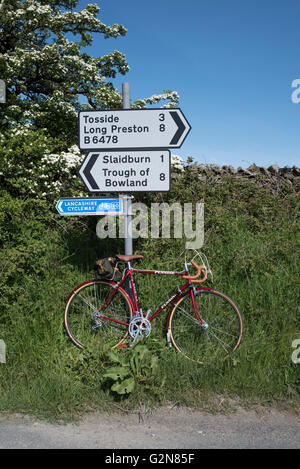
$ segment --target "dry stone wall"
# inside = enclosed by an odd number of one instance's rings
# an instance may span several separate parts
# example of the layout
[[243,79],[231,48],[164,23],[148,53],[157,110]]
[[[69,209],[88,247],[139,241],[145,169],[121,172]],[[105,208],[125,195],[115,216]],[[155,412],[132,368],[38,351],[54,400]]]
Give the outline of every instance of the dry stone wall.
[[191,164],[190,169],[198,172],[199,180],[204,183],[212,180],[217,183],[221,183],[230,176],[242,180],[251,180],[261,186],[269,188],[272,192],[277,193],[287,186],[295,192],[300,192],[300,168],[295,166],[290,168],[286,167],[282,168],[275,164],[267,168],[261,167],[253,164],[247,168],[238,167],[237,169],[229,165],[219,166],[215,165]]

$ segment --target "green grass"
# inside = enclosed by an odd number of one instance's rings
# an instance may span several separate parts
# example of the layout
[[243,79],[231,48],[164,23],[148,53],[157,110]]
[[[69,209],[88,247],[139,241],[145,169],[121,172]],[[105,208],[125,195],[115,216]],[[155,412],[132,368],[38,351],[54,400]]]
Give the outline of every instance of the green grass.
[[[210,261],[214,274],[214,288],[226,292],[240,307],[245,319],[245,335],[241,346],[235,355],[224,362],[199,366],[187,360],[166,344],[164,334],[166,317],[164,313],[155,321],[151,338],[145,343],[152,354],[158,357],[158,366],[153,376],[149,373],[135,375],[135,392],[121,396],[113,393],[103,374],[112,364],[106,351],[85,351],[77,349],[66,336],[63,326],[63,313],[67,295],[78,284],[93,277],[92,266],[97,256],[123,252],[124,240],[98,240],[95,235],[95,219],[73,220],[60,218],[51,204],[16,200],[2,192],[0,272],[0,338],[5,341],[7,348],[6,364],[0,362],[0,411],[29,413],[50,419],[69,419],[85,411],[114,409],[116,405],[130,409],[145,403],[152,405],[168,402],[213,410],[223,410],[233,401],[245,405],[281,405],[300,409],[300,365],[292,363],[292,341],[300,337],[299,240],[299,197],[290,187],[275,195],[266,188],[260,188],[254,183],[229,179],[218,185],[211,181],[202,187],[191,169],[185,176],[174,183],[172,192],[164,196],[165,201],[189,202],[193,200],[205,201],[205,244],[202,249]],[[181,269],[185,240],[145,239],[135,241],[135,252],[142,252],[146,258],[139,263],[140,267],[166,270]],[[138,276],[144,310],[151,306],[154,311],[177,288],[178,278],[156,276]],[[158,195],[142,194],[139,199],[144,202],[161,201]]]

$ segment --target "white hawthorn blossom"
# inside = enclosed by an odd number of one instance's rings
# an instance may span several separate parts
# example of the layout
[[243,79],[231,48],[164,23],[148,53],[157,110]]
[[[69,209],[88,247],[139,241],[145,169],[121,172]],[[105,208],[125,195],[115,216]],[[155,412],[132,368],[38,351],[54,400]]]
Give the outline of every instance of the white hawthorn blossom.
[[[75,11],[79,0],[53,0],[49,2],[45,0],[1,0],[0,31],[0,77],[5,80],[8,92],[8,106],[0,108],[0,117],[3,122],[32,122],[39,128],[47,127],[52,136],[59,132],[70,139],[77,129],[77,113],[80,108],[89,109],[107,109],[120,108],[122,104],[122,94],[113,86],[112,81],[118,73],[125,74],[130,70],[125,55],[117,50],[99,57],[92,57],[85,52],[85,47],[92,45],[94,34],[102,34],[104,38],[115,38],[126,35],[127,29],[122,25],[107,26],[98,17],[100,9],[97,4],[88,4],[83,10]],[[179,101],[177,92],[167,91],[162,94],[156,94],[133,103],[133,107],[140,108],[163,101],[168,101],[163,107],[174,107]]]
[[162,101],[168,100],[169,102],[163,106],[161,107],[166,108],[171,108],[176,106],[179,102],[179,96],[177,92],[176,91],[172,91],[166,90],[163,94],[150,96],[151,97],[138,100],[134,103],[134,107],[137,108],[146,108],[148,104],[152,105]]
[[42,163],[49,163],[54,164],[59,163],[69,170],[72,169],[77,169],[82,161],[83,157],[77,145],[73,145],[69,149],[58,154],[53,153],[47,154],[47,151],[42,159]]
[[[1,132],[0,137],[0,172],[1,182],[14,194],[30,195],[35,197],[58,194],[76,186],[78,178],[76,172],[84,157],[75,144],[78,138],[78,112],[82,109],[113,109],[122,107],[122,95],[113,84],[113,79],[119,74],[127,74],[129,67],[125,55],[117,50],[99,57],[92,57],[86,51],[86,47],[93,45],[93,35],[102,35],[103,39],[116,38],[126,35],[127,30],[123,25],[115,24],[109,26],[103,23],[98,17],[100,9],[97,4],[88,4],[84,9],[78,10],[78,0],[0,0],[0,76],[6,83],[7,94],[6,105],[0,105]],[[168,90],[162,93],[138,100],[132,104],[132,108],[143,108],[159,103],[164,107],[175,107],[179,101],[177,92]],[[173,167],[180,170],[180,161],[174,160]]]
[[178,155],[171,154],[171,165],[172,169],[173,169],[180,172],[184,171],[184,166],[183,159]]

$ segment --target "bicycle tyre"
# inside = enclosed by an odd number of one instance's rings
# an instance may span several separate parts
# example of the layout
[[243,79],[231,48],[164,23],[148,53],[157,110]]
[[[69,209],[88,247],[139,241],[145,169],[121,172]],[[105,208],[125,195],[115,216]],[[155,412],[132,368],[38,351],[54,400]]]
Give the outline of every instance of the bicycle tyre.
[[209,326],[205,329],[195,315],[191,295],[189,291],[176,302],[170,314],[168,325],[168,329],[173,346],[187,358],[196,362],[207,363],[219,359],[224,359],[237,350],[242,340],[244,327],[242,315],[238,307],[233,300],[223,293],[212,289],[205,289],[201,288],[195,289],[195,299],[199,315]]
[[[64,323],[67,334],[73,343],[79,348],[90,347],[94,348],[106,345],[110,346],[114,348],[121,344],[126,338],[128,334],[128,327],[129,321],[133,314],[131,303],[126,292],[120,288],[109,303],[105,308],[100,316],[97,314],[99,310],[115,289],[115,283],[99,279],[95,279],[84,283],[76,287],[70,295],[68,299],[64,314]],[[106,318],[101,317],[102,315]]]

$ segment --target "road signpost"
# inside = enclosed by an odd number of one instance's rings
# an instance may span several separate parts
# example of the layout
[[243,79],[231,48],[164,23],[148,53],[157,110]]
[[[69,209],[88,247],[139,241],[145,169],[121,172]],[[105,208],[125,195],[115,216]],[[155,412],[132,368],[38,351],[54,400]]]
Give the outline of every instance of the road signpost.
[[113,199],[107,198],[62,198],[56,203],[56,208],[59,214],[63,216],[69,216],[112,215],[121,215],[123,212],[123,202],[122,198],[117,198]]
[[131,151],[121,152],[117,151],[103,152],[89,152],[85,158],[79,170],[79,174],[81,178],[90,192],[121,192],[125,193],[130,192],[162,192],[170,190],[170,151],[164,150],[146,151]]
[[125,109],[102,111],[83,111],[79,112],[79,148],[82,150],[145,149],[172,148],[180,148],[191,128],[183,113],[179,108],[175,109],[160,109]]
[[[125,224],[124,222],[125,232],[125,255],[132,255],[133,253],[132,225],[132,217],[131,213],[132,209],[132,200],[133,196],[130,194],[124,193],[125,214],[124,218]],[[130,109],[130,83],[126,82],[122,84],[122,105],[123,109]]]
[[139,109],[130,109],[130,88],[129,83],[123,83],[122,88],[123,108],[116,110],[94,110],[80,111],[78,117],[78,125],[79,149],[88,152],[79,170],[79,174],[90,193],[112,193],[116,192],[123,194],[117,199],[76,198],[68,199],[62,199],[57,202],[56,209],[62,216],[91,215],[116,215],[125,214],[125,254],[129,255],[133,254],[131,207],[132,192],[158,192],[169,191],[171,178],[170,161],[171,157],[169,148],[180,148],[191,129],[191,127],[180,108]]

